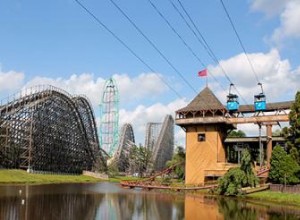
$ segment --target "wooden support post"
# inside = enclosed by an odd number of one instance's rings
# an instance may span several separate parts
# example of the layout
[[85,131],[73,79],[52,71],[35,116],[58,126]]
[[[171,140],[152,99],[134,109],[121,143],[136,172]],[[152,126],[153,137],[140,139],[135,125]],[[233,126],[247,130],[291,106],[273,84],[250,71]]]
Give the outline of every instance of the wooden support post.
[[258,123],[259,129],[259,158],[260,168],[262,168],[264,159],[263,152],[263,147],[261,139],[261,125],[262,127],[261,123]]
[[272,124],[268,124],[266,125],[267,141],[267,166],[270,167],[270,162],[272,151]]

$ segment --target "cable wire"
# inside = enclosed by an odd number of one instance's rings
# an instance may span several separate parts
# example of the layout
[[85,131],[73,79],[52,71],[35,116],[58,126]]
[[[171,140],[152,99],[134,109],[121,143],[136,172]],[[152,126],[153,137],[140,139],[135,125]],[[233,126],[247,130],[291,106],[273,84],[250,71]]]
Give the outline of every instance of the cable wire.
[[[169,1],[177,12],[192,32],[199,42],[204,48],[215,63],[219,66],[229,83],[234,85],[235,86],[233,86],[238,94],[246,105],[248,105],[246,100],[245,100],[230,78],[223,67],[219,61],[219,60],[207,42],[205,38],[189,14],[180,0],[177,0],[181,8],[195,29],[196,30],[197,34],[195,32],[191,26],[189,24],[175,4],[170,0]],[[198,34],[199,34],[200,38],[198,37],[197,33]],[[200,39],[201,37],[202,41]]]
[[243,50],[249,64],[254,75],[257,82],[257,83],[261,83],[260,82],[258,78],[257,74],[251,61],[250,60],[245,48],[245,47],[238,33],[227,9],[223,1],[224,0],[220,0],[220,1],[229,21],[230,21],[230,23],[234,31],[236,36],[238,39],[239,43]]
[[150,40],[150,38],[146,36],[146,35],[135,23],[118,5],[117,3],[112,0],[109,0],[122,14],[134,27],[146,40],[160,55],[170,66],[185,83],[197,94],[197,92],[195,89],[185,78],[179,71],[171,62],[158,48],[154,43],[154,42]]
[[142,63],[152,72],[170,89],[180,98],[184,98],[170,85],[158,74],[156,72],[152,67],[148,64],[135,52],[120,38],[111,30],[102,22],[101,22],[99,18],[97,17],[87,8],[78,0],[73,0],[87,13],[103,28],[108,32],[120,43],[135,57]]
[[[205,69],[206,67],[206,66],[203,62],[197,55],[193,50],[183,38],[176,30],[157,7],[151,0],[148,0],[148,1],[150,4],[161,18],[162,18],[173,32],[181,41],[192,54],[199,62]],[[209,77],[210,76],[225,90],[223,86],[220,83],[209,70],[210,75],[209,73]]]
[[[177,7],[171,0],[169,0],[175,10],[180,16],[185,23],[192,32],[197,39],[198,41],[203,47],[214,62],[219,65],[224,74],[226,78],[229,82],[231,84],[233,84],[231,80],[224,69],[220,63],[218,58],[216,56],[207,42],[203,35],[198,28],[189,14],[183,5],[180,0],[177,0],[180,6],[189,20],[195,29],[196,31],[196,33],[193,29]],[[199,37],[200,35],[200,39]]]

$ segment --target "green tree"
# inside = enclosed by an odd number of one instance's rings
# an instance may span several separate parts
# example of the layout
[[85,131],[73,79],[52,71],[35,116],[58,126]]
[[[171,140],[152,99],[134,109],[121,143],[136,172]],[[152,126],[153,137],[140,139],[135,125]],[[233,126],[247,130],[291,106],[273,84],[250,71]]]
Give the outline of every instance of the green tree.
[[175,154],[173,155],[172,160],[168,161],[166,165],[169,167],[173,166],[177,164],[173,172],[178,178],[183,180],[185,177],[185,161],[186,157],[184,148],[180,146],[178,146],[175,150]]
[[131,147],[129,155],[129,167],[131,174],[138,173],[139,177],[142,177],[145,171],[151,167],[152,162],[151,157],[152,159],[152,152],[148,149],[140,145],[138,146],[135,146],[135,145]]
[[299,148],[300,144],[300,94],[299,90],[296,94],[295,98],[295,102],[292,104],[290,113],[289,114],[289,120],[291,128],[291,132],[294,137],[294,142],[295,146]]
[[245,132],[244,132],[240,130],[239,130],[235,131],[237,130],[232,130],[228,135],[228,137],[246,137],[246,136]]
[[282,131],[280,129],[276,129],[273,133],[272,131],[272,136],[281,136],[282,135]]
[[258,180],[253,171],[253,164],[251,159],[251,155],[247,149],[245,149],[242,153],[241,166],[239,167],[229,169],[227,173],[222,177],[218,179],[218,184],[217,193],[221,195],[226,195],[231,196],[240,194],[241,190],[241,188],[249,186],[254,187],[255,187],[258,181]]
[[296,159],[297,163],[300,164],[299,152],[300,150],[300,93],[299,90],[296,94],[295,98],[295,102],[292,104],[290,113],[289,114],[289,119],[290,127],[287,133],[289,134],[287,144],[289,153],[291,153],[293,158]]
[[108,168],[108,172],[107,172],[109,177],[114,177],[120,174],[119,173],[119,172],[117,163],[114,161],[110,163],[107,167]]
[[287,153],[281,146],[276,146],[273,150],[270,162],[271,167],[270,165],[269,179],[272,183],[287,184],[294,184],[299,183],[299,179],[298,176],[297,176],[300,170],[300,167],[296,161],[289,155]]
[[217,193],[221,195],[233,196],[236,195],[240,194],[240,189],[244,186],[245,186],[247,181],[245,172],[244,172],[239,168],[241,167],[235,167],[237,168],[233,168],[229,169],[227,173],[222,177],[218,179],[218,184]]
[[252,159],[251,161],[251,156],[250,152],[246,149],[244,149],[242,153],[241,164],[241,165],[240,169],[245,172],[246,176],[246,185],[248,186],[255,187],[258,182],[258,180],[256,176],[253,171],[253,169],[254,165]]
[[299,164],[300,163],[300,159],[299,152],[296,147],[293,146],[292,148],[291,146],[290,153],[291,158]]

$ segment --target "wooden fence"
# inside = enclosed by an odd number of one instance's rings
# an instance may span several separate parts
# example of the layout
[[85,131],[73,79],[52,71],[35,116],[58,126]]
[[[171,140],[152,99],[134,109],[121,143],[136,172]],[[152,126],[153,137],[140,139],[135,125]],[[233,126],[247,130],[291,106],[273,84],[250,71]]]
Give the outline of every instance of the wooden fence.
[[300,184],[296,185],[292,185],[276,184],[270,184],[270,190],[273,191],[283,192],[290,193],[295,193],[300,194]]

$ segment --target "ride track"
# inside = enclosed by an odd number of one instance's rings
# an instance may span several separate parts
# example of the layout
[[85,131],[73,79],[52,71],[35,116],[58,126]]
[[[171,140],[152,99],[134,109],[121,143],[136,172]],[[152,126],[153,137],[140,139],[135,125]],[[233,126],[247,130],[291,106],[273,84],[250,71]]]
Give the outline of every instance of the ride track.
[[60,173],[80,173],[84,170],[93,170],[96,165],[101,166],[105,170],[105,152],[101,151],[98,139],[95,118],[90,104],[86,97],[80,96],[74,97],[62,90],[52,86],[43,86],[34,87],[18,93],[8,98],[5,104],[0,104],[0,167],[9,168],[26,169],[30,171],[42,171]]
[[133,145],[135,145],[135,138],[133,130],[132,125],[128,123],[125,123],[121,128],[119,145],[117,150],[112,159],[112,163],[116,163],[119,171],[121,172],[125,172],[129,170],[130,168],[129,160],[130,150]]

